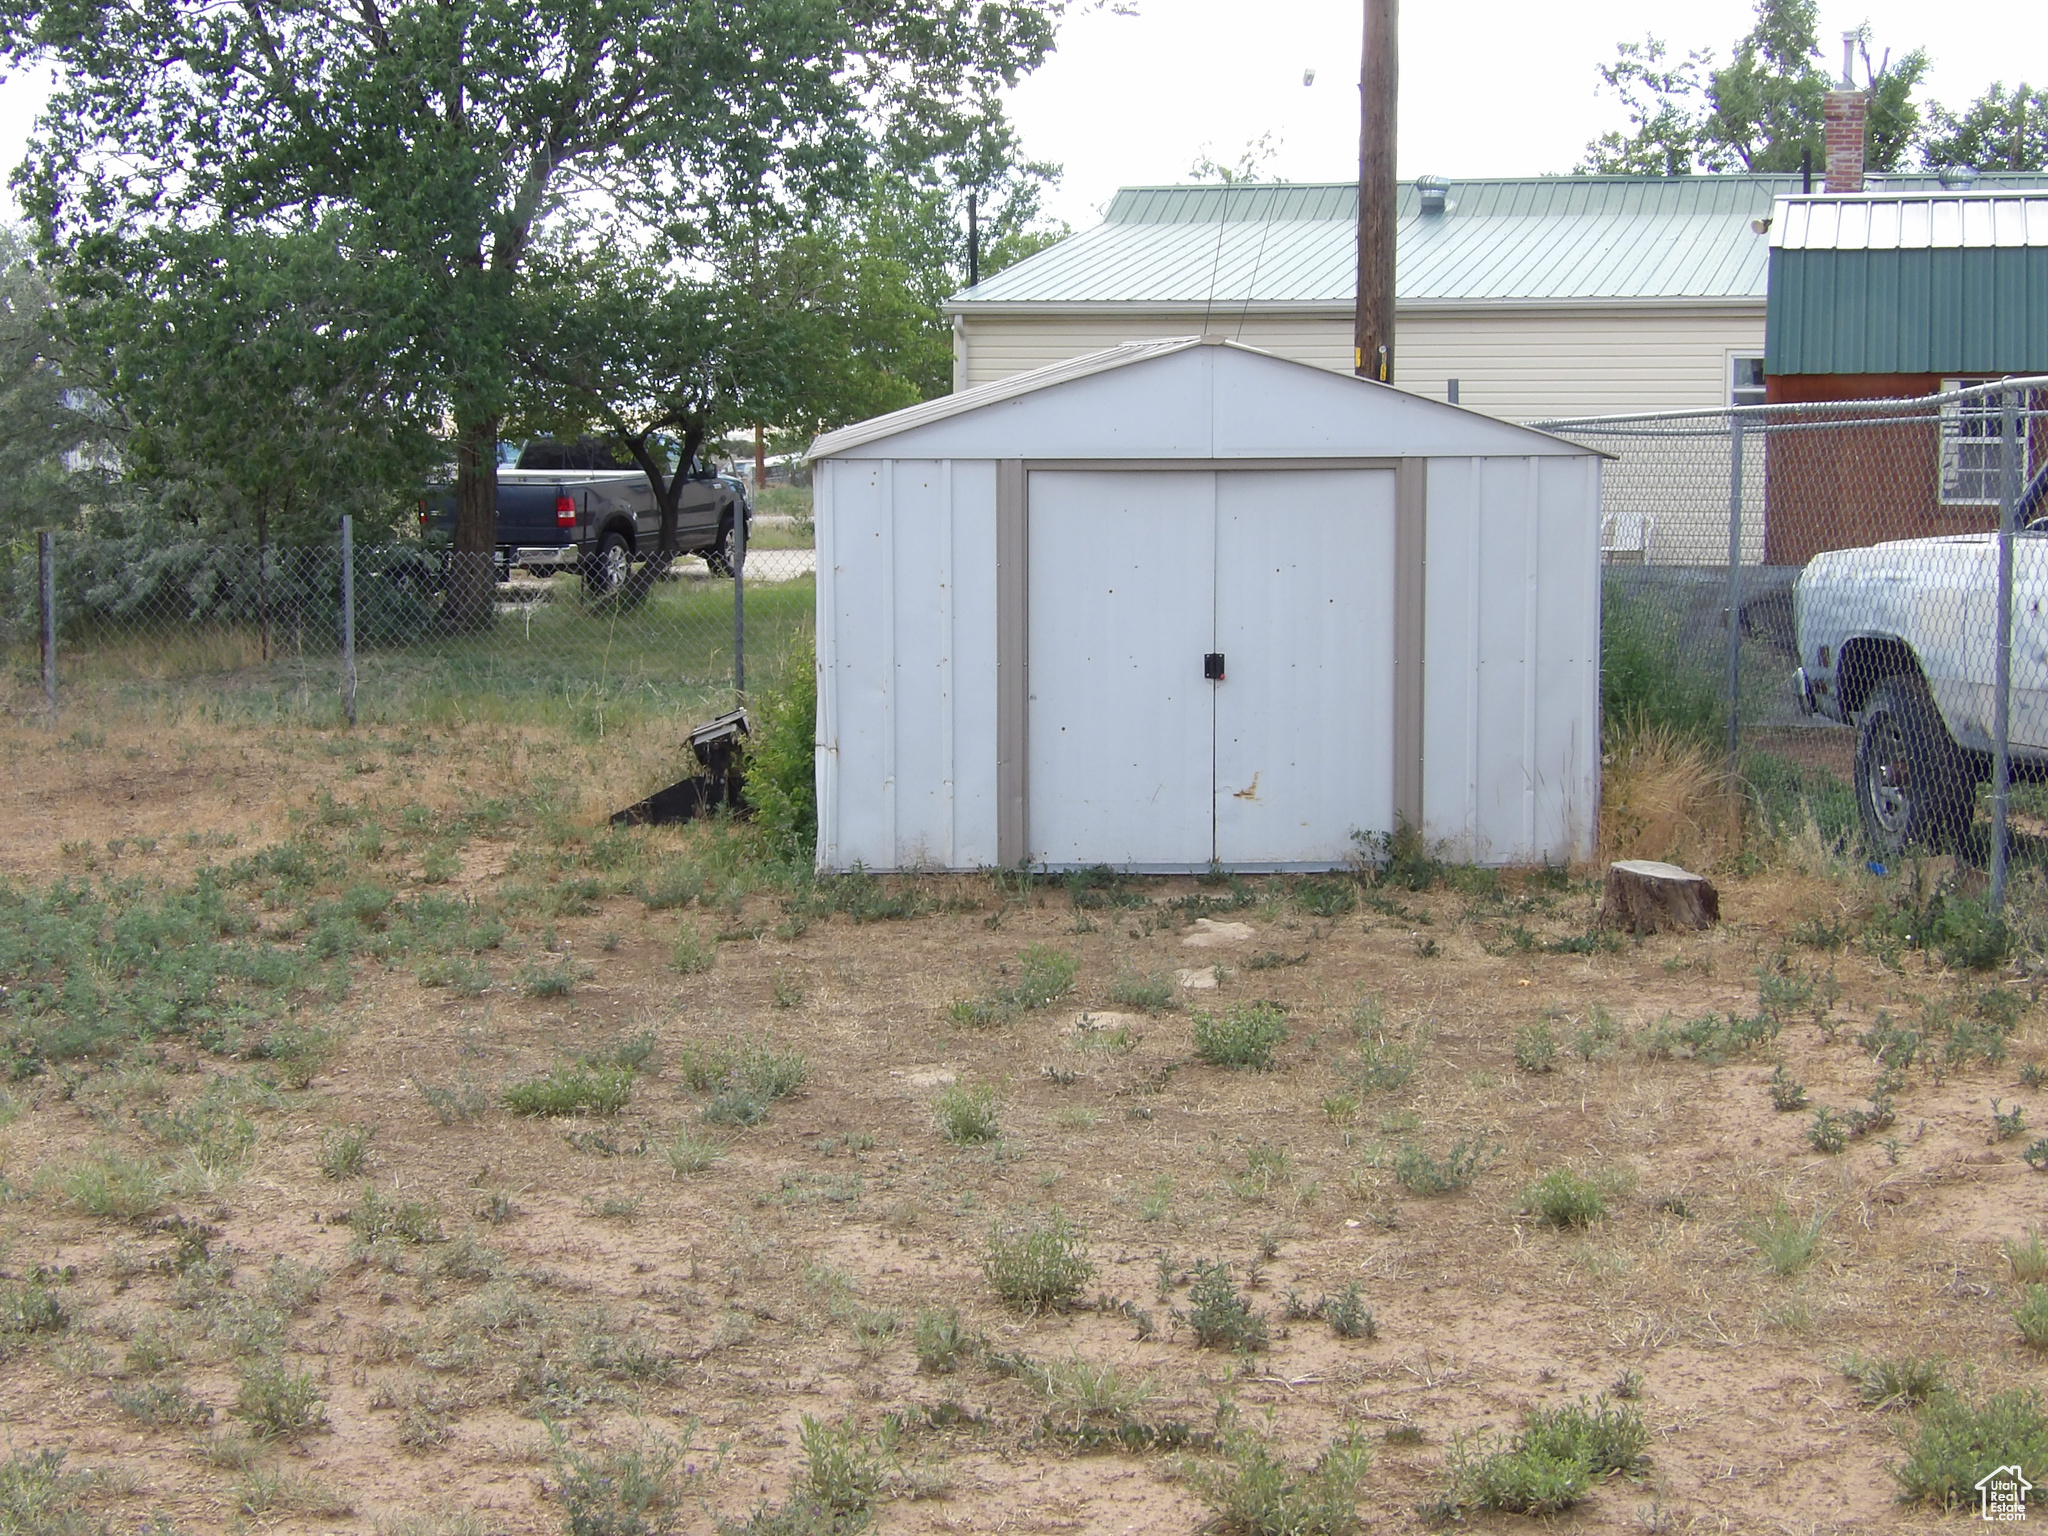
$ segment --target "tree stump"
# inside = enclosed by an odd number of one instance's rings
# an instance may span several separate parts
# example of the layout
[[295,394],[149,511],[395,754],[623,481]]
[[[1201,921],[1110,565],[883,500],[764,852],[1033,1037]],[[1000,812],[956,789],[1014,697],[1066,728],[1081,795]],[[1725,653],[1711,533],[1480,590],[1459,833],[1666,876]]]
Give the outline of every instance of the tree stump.
[[1643,860],[1625,860],[1612,863],[1607,871],[1601,919],[1639,935],[1673,930],[1698,931],[1718,922],[1720,915],[1717,889],[1708,879],[1666,862]]

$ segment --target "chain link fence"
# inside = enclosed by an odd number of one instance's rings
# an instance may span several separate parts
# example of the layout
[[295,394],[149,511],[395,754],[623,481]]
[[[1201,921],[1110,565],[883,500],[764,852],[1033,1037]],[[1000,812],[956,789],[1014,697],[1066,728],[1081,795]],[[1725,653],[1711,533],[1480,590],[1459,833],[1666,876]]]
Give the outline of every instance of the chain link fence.
[[2048,515],[2048,377],[1981,383],[1919,398],[1741,406],[1715,411],[1556,420],[1534,424],[1610,454],[1603,481],[1603,712],[1611,725],[1661,728],[1725,750],[1730,775],[1771,819],[1811,818],[1830,843],[1883,869],[1914,850],[1948,851],[1990,865],[1993,904],[2002,899],[2009,857],[2048,853],[2048,623],[2048,531],[2026,526]]
[[11,713],[59,716],[72,709],[193,712],[226,720],[368,718],[374,721],[538,720],[603,734],[608,719],[659,717],[694,724],[779,681],[791,659],[805,653],[813,628],[815,559],[807,516],[759,515],[729,577],[692,555],[665,563],[634,557],[623,570],[494,565],[488,615],[458,615],[450,596],[453,557],[416,543],[355,545],[347,523],[331,543],[285,546],[66,531],[18,545],[0,557],[0,652],[6,659],[3,705]]

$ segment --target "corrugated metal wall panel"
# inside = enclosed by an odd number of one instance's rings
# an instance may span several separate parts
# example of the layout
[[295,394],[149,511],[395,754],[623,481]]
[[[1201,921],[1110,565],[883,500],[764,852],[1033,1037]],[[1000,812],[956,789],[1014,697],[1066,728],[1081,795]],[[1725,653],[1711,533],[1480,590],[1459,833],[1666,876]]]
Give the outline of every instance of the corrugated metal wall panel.
[[1772,251],[1766,371],[1776,375],[1889,373],[1970,375],[2048,371],[2048,248],[1988,245],[1876,250],[1782,249]]

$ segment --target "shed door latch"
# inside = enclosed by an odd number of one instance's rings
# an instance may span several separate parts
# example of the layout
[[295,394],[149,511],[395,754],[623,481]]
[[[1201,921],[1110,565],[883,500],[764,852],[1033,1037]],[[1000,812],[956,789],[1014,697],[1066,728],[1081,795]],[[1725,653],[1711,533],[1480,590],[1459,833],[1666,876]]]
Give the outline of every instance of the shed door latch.
[[1204,676],[1207,681],[1222,681],[1225,676],[1225,657],[1223,653],[1204,653]]

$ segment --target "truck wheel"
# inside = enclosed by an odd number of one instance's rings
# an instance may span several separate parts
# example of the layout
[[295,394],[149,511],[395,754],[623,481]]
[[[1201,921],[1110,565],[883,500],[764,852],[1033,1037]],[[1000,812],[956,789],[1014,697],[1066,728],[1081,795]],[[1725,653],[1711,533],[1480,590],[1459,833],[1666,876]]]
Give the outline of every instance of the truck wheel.
[[1974,813],[1976,774],[1970,759],[1955,745],[1923,681],[1917,674],[1899,674],[1881,680],[1870,692],[1860,717],[1854,774],[1859,811],[1872,853],[1893,857],[1912,844],[1932,848],[1965,845]]
[[594,555],[586,558],[583,572],[587,588],[594,594],[608,594],[617,590],[625,583],[631,573],[631,549],[624,535],[614,529],[603,536]]
[[713,576],[731,576],[733,571],[734,535],[732,522],[729,517],[720,524],[716,542],[700,552]]

